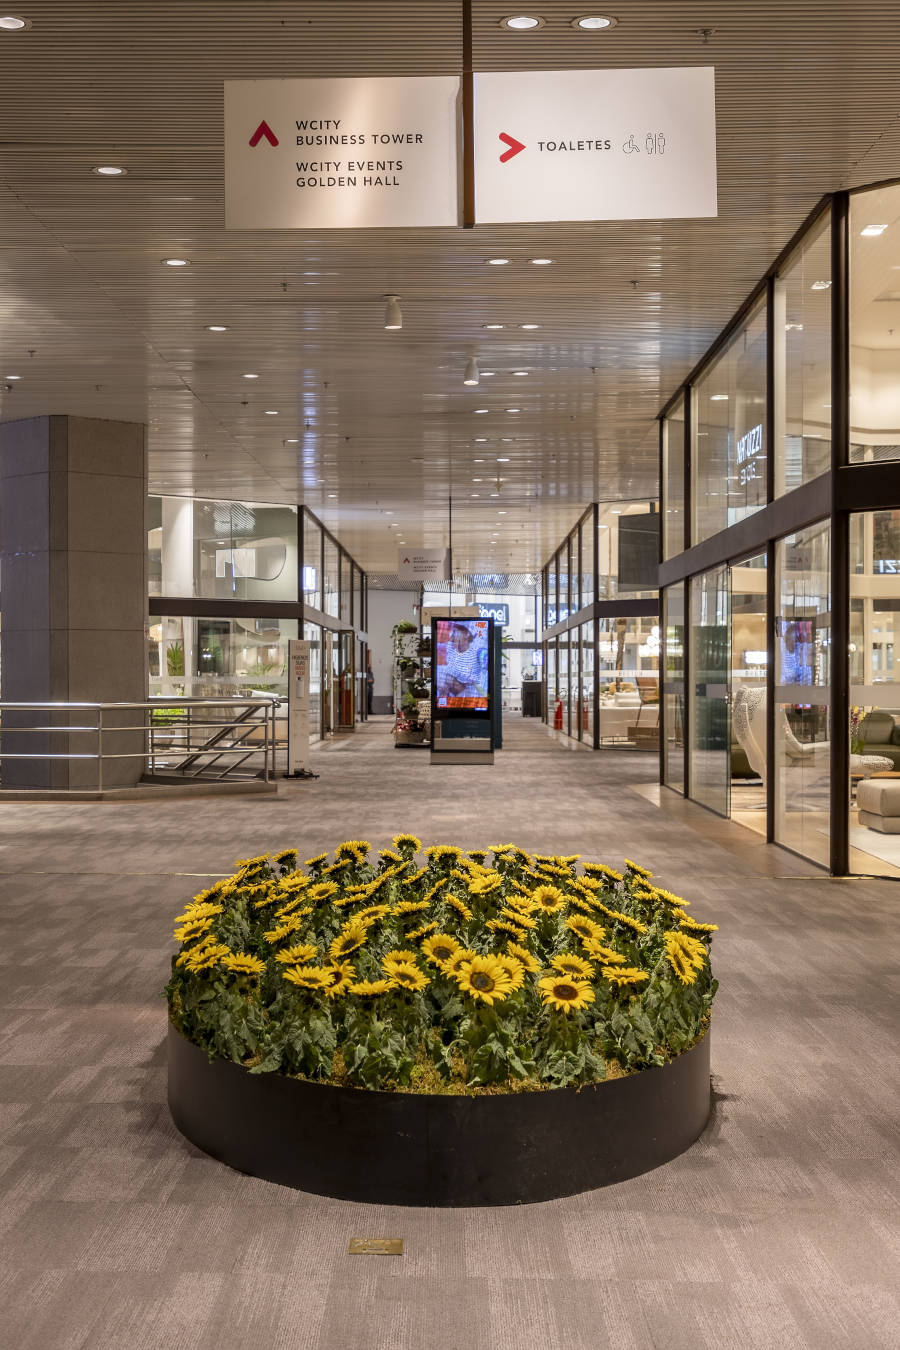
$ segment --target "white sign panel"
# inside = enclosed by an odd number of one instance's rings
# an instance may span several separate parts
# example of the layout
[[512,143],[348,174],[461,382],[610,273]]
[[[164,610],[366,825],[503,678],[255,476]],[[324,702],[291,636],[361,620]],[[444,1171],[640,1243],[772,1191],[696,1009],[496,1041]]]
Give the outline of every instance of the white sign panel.
[[717,215],[714,68],[696,68],[475,74],[475,117],[476,219],[478,223],[707,217]]
[[458,222],[457,136],[459,80],[458,76],[225,81],[225,178],[226,228],[258,229],[456,226]]
[[288,776],[303,771],[307,763],[309,747],[310,678],[310,642],[306,640],[289,640],[288,657]]
[[446,549],[407,549],[398,551],[398,577],[403,580],[447,579],[449,574],[447,553]]

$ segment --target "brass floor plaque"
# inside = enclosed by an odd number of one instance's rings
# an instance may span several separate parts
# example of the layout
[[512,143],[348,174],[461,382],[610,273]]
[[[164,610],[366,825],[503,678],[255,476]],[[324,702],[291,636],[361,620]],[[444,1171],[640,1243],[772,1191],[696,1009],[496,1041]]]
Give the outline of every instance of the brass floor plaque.
[[349,1249],[349,1254],[403,1255],[403,1239],[397,1238],[355,1238],[350,1240]]

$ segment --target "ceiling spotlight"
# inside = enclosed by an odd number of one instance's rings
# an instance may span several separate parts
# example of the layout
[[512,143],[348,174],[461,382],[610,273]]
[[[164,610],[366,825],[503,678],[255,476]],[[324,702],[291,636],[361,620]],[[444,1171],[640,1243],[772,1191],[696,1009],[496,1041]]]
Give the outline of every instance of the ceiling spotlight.
[[720,393],[718,394],[713,394],[709,397],[711,401],[728,401],[729,397],[728,393]]
[[513,375],[519,377],[528,376],[530,371],[524,370],[517,370],[512,372]]
[[337,498],[338,494],[336,493],[329,493],[328,496],[330,498]]
[[479,373],[477,361],[473,358],[469,358],[466,364],[463,383],[468,386],[477,386],[479,383]]
[[287,438],[285,444],[299,444],[299,438]]
[[521,412],[521,408],[506,408],[505,412],[509,414],[515,414]]
[[599,31],[611,28],[617,26],[617,20],[609,16],[599,15],[587,15],[572,20],[570,26],[589,31]]
[[31,21],[17,16],[0,16],[0,30],[8,32],[19,32],[31,27]]
[[242,378],[249,379],[255,379],[259,378],[259,375],[255,373],[245,373]]
[[272,416],[279,415],[277,410],[265,410],[265,415]]
[[223,325],[207,325],[206,328],[207,331],[218,333],[228,331],[228,327]]
[[545,24],[545,20],[540,16],[516,15],[502,18],[499,26],[516,31],[527,31],[542,28]]
[[475,414],[478,415],[483,414],[487,414],[489,410],[485,408],[474,409]]
[[504,325],[500,323],[489,323],[482,325],[483,328],[489,330],[500,330],[504,328]]
[[492,370],[482,370],[480,373],[482,378],[488,377],[492,377],[497,373]]
[[532,330],[537,329],[541,326],[536,323],[525,323],[519,325],[520,329],[527,330]]
[[530,259],[531,264],[541,266],[551,265],[555,261],[549,258],[539,257]]
[[400,296],[387,294],[383,297],[386,302],[384,321],[384,328],[388,331],[396,331],[402,329],[403,323],[402,312],[400,306]]
[[496,463],[506,463],[510,462],[510,457],[497,457]]
[[483,443],[487,441],[488,437],[476,437],[474,439],[476,443]]
[[21,375],[17,374],[9,374],[5,376],[5,379],[13,381],[17,381],[21,379]]
[[93,167],[91,171],[95,176],[111,177],[126,176],[128,172],[126,168],[119,166],[106,165]]
[[511,261],[507,258],[502,258],[498,257],[488,259],[487,261],[489,265],[506,265]]
[[190,265],[190,260],[181,258],[164,258],[162,261],[163,264],[170,267],[177,268],[185,267]]
[[865,237],[873,237],[881,235],[888,228],[887,224],[867,224],[859,233]]

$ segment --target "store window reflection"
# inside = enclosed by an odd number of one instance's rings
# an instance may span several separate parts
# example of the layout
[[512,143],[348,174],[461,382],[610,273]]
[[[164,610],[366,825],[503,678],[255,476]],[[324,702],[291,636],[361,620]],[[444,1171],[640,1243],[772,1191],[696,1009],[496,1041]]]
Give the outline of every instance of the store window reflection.
[[297,636],[298,621],[272,618],[208,618],[163,616],[151,620],[149,631],[150,695],[181,695],[198,698],[221,697],[250,697],[256,693],[287,695],[287,643]]
[[713,365],[700,376],[694,391],[695,430],[694,469],[692,477],[693,505],[693,543],[699,542],[755,513],[766,504],[766,375],[767,367],[766,310],[764,302],[746,319]]
[[805,237],[774,281],[774,362],[782,398],[776,401],[775,450],[775,496],[780,496],[826,472],[830,467],[831,443],[831,265],[830,212]]
[[830,736],[831,658],[830,526],[824,522],[776,542],[776,584],[777,612],[775,618],[776,669],[775,738],[775,836],[777,841],[810,859],[828,865],[830,849]]
[[731,610],[731,655],[730,678],[731,713],[730,772],[730,813],[733,819],[758,833],[766,834],[767,716],[766,676],[767,670],[767,555],[759,554],[732,566],[730,570]]
[[174,497],[150,497],[148,504],[149,594],[240,600],[297,601],[297,507]]
[[667,559],[681,552],[685,544],[684,478],[685,472],[685,435],[686,427],[683,397],[678,402],[663,422],[663,472],[664,494],[663,557]]
[[597,599],[656,598],[658,590],[659,546],[659,518],[655,502],[644,500],[628,502],[602,503],[598,505],[598,569],[596,592]]
[[684,709],[685,687],[684,656],[685,586],[683,582],[666,588],[663,594],[663,630],[665,637],[664,655],[665,663],[663,689],[665,734],[664,783],[680,792],[684,792]]
[[600,618],[597,657],[599,696],[597,712],[598,737],[601,746],[621,746],[651,750],[658,748],[660,627],[657,617],[626,617]]
[[850,213],[850,462],[857,463],[900,459],[900,319],[900,228],[900,184],[852,195]]
[[690,687],[691,786],[693,798],[723,815],[728,815],[730,779],[730,726],[728,700],[728,672],[730,652],[728,567],[722,566],[693,578],[690,587],[691,628],[690,635]]
[[304,510],[303,523],[303,567],[302,580],[304,604],[310,608],[322,610],[322,531],[317,522]]

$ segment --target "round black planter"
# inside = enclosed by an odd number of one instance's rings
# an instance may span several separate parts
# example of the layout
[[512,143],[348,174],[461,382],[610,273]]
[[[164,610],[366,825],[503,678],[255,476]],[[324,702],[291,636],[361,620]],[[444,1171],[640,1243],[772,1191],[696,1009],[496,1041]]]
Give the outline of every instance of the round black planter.
[[170,1023],[168,1038],[168,1100],[174,1123],[186,1138],[210,1155],[243,1172],[312,1193],[356,1201],[402,1205],[445,1206],[504,1205],[544,1201],[625,1180],[665,1163],[686,1150],[702,1132],[711,1112],[709,1036],[669,1064],[594,1086],[538,1092],[473,1097],[368,1091],[300,1081],[277,1074],[254,1075],[227,1059],[208,1060],[207,1053],[189,1042]]

